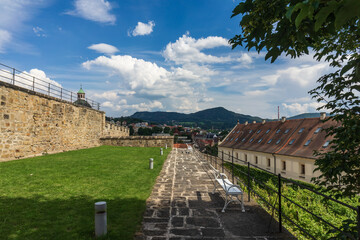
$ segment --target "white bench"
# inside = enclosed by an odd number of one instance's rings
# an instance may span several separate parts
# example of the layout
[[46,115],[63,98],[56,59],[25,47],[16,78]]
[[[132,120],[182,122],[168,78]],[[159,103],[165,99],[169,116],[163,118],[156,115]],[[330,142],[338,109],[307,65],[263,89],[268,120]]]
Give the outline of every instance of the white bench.
[[[238,202],[241,204],[242,212],[245,212],[243,201],[243,192],[239,185],[236,185],[232,183],[231,182],[224,173],[221,173],[210,164],[209,164],[213,173],[214,177],[214,188],[212,194],[214,194],[216,189],[216,184],[219,184],[225,192],[226,194],[225,200],[225,204],[221,212],[225,212],[225,210],[229,203],[234,202]],[[241,199],[240,201],[238,197],[240,195],[241,195]]]

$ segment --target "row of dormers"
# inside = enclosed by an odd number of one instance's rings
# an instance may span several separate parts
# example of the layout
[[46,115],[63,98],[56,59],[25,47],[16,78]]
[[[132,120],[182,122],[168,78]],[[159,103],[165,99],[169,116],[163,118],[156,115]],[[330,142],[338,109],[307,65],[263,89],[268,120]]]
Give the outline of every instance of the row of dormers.
[[229,148],[238,149],[268,153],[273,153],[291,156],[310,158],[314,158],[314,150],[321,151],[328,151],[331,138],[326,136],[326,128],[337,125],[334,121],[323,121],[323,119],[317,118],[305,118],[307,119],[284,120],[278,121],[247,124],[237,124],[224,140],[219,146]]

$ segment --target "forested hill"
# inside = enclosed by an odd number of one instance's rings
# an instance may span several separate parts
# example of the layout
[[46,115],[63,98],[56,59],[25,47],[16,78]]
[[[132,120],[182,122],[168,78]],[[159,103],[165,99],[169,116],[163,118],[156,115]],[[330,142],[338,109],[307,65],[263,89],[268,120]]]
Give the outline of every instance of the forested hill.
[[200,127],[204,129],[209,129],[213,128],[218,129],[228,129],[234,127],[238,120],[242,123],[246,121],[252,122],[253,120],[258,122],[262,120],[261,118],[248,115],[240,114],[230,111],[222,107],[218,107],[200,111],[195,113],[188,114],[173,112],[137,112],[129,117],[142,119],[146,121],[159,123],[164,124],[180,124],[185,126],[189,126]]

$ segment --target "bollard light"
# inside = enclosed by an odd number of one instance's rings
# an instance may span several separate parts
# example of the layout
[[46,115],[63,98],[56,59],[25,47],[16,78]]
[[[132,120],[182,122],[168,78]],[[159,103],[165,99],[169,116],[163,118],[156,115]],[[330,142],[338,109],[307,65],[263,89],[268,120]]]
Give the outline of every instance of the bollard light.
[[153,160],[154,162],[153,158],[150,158],[149,161],[149,169],[153,169]]
[[167,149],[167,144],[165,144],[165,149]]
[[97,237],[99,237],[103,236],[107,234],[107,206],[105,201],[100,201],[102,202],[96,202],[95,205],[95,236]]
[[160,148],[160,155],[163,155],[163,148]]

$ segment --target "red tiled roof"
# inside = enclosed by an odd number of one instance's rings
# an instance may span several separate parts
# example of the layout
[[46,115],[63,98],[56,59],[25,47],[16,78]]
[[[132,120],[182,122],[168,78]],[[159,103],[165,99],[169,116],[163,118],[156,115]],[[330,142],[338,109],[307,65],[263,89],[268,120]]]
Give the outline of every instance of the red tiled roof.
[[[227,137],[219,146],[229,148],[261,152],[270,153],[308,158],[315,158],[313,154],[314,150],[323,151],[328,151],[330,147],[324,148],[322,147],[327,140],[331,140],[331,137],[326,137],[326,131],[321,131],[315,134],[314,132],[319,128],[325,129],[331,126],[340,125],[333,121],[326,121],[325,123],[319,118],[308,118],[304,119],[286,120],[285,122],[279,121],[275,121],[263,123],[237,124],[232,131]],[[307,147],[305,144],[309,139],[311,141]],[[303,132],[298,131],[303,128]],[[293,140],[292,144],[288,144]]]

